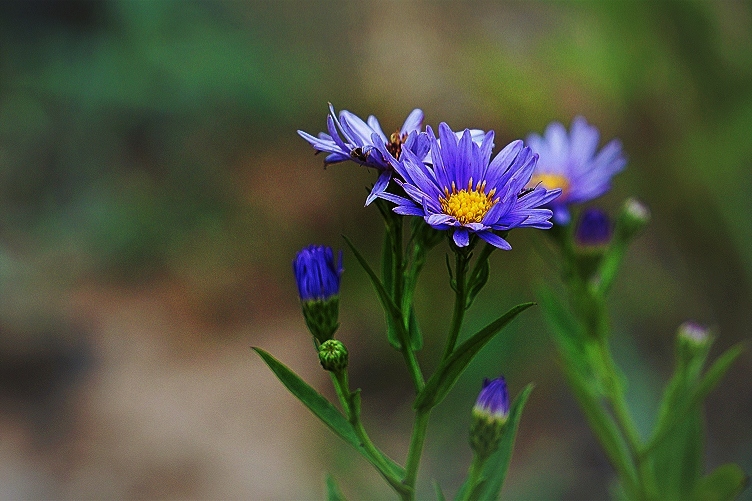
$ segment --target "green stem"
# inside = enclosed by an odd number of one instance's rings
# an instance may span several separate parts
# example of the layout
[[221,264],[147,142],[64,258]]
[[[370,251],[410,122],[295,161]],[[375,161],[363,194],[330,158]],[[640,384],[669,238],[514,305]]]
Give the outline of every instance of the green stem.
[[455,251],[455,300],[452,321],[442,360],[446,360],[453,352],[465,314],[467,298],[466,297],[466,276],[468,260],[467,255],[459,251]]
[[430,415],[430,410],[425,411],[419,410],[416,413],[405,468],[405,477],[402,484],[410,489],[407,494],[402,496],[402,500],[414,500],[414,495],[418,469],[420,462],[428,424]]
[[403,296],[405,289],[405,266],[403,262],[403,218],[387,212],[384,216],[387,231],[390,236],[392,265],[391,274],[391,281],[392,287],[390,291],[394,304],[399,308],[400,312],[398,319],[391,316],[390,320],[398,338],[401,352],[405,361],[417,394],[421,391],[425,383],[416,355],[412,347],[408,330],[405,320],[406,312],[403,306]]
[[608,390],[608,398],[616,424],[624,437],[631,456],[638,478],[637,486],[639,491],[639,496],[643,499],[651,499],[655,498],[656,487],[655,480],[642,452],[643,446],[635,425],[627,406],[623,386],[620,382],[615,362],[608,346],[606,337],[599,337],[598,341],[600,354],[602,359],[602,365],[607,371],[606,377],[609,382],[607,386]]
[[463,494],[461,501],[467,501],[471,500],[474,492],[481,480],[481,475],[483,470],[483,466],[486,460],[481,458],[475,453],[469,469],[468,476],[467,487]]

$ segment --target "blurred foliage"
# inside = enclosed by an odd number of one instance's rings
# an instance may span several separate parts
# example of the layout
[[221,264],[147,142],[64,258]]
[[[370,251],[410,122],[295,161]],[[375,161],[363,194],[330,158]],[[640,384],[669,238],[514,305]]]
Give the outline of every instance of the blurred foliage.
[[[631,163],[614,181],[614,190],[597,203],[613,210],[629,194],[644,200],[654,214],[650,228],[629,253],[612,293],[615,342],[628,346],[618,363],[649,381],[668,378],[671,332],[688,317],[717,327],[719,351],[752,334],[752,196],[752,4],[747,1],[710,2],[492,3],[113,1],[19,2],[0,3],[0,280],[4,297],[0,315],[6,320],[17,303],[39,315],[45,307],[40,290],[71,287],[83,278],[117,283],[164,277],[187,282],[212,309],[243,320],[298,315],[289,262],[297,249],[312,242],[343,246],[339,234],[347,234],[376,264],[382,235],[376,210],[360,209],[373,175],[354,165],[323,166],[294,130],[323,131],[327,101],[361,115],[376,114],[387,130],[399,124],[412,108],[422,107],[430,124],[496,129],[498,145],[582,113],[601,130],[603,140],[620,137]],[[505,373],[513,395],[531,380],[538,384],[521,423],[518,448],[506,488],[522,497],[544,492],[572,498],[585,497],[610,476],[570,398],[563,395],[548,336],[539,314],[533,312],[492,342],[435,413],[432,426],[443,430],[436,442],[427,444],[427,457],[453,457],[461,466],[435,461],[421,473],[428,493],[431,477],[461,476],[470,452],[456,454],[457,424],[465,422],[482,377]],[[386,416],[384,402],[396,398],[383,385],[399,386],[407,375],[392,369],[399,361],[383,340],[383,321],[365,276],[346,255],[342,305],[343,338],[352,339],[353,381],[364,388],[364,411],[382,426],[375,440],[401,430],[399,407]],[[536,283],[556,280],[540,235],[528,230],[509,235],[514,251],[492,256],[490,282],[468,313],[466,336],[515,304],[532,298]],[[730,460],[752,469],[752,433],[744,417],[752,414],[750,354],[745,354],[725,385],[711,396],[708,415],[710,467]],[[435,360],[448,319],[451,300],[440,246],[429,259],[415,298],[426,337],[425,360]],[[537,460],[558,473],[545,488],[532,464]]]

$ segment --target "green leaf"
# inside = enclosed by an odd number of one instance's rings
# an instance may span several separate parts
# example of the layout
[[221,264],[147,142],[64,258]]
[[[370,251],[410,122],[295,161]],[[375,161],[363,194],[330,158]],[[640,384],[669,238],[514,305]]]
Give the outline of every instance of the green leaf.
[[[336,434],[356,449],[371,463],[378,468],[379,466],[370,456],[361,445],[360,441],[348,420],[323,396],[299,377],[291,370],[267,352],[261,348],[253,347],[253,348],[287,389],[307,407],[317,417]],[[392,475],[400,478],[404,476],[404,470],[389,458],[383,455],[383,459],[390,466]]]
[[[382,250],[381,273],[384,290],[391,296],[394,285],[393,269],[394,265],[393,254],[392,250],[393,242],[391,226],[388,224],[389,220],[385,216],[386,228],[385,226],[384,240]],[[397,350],[401,350],[401,343],[398,336],[397,330],[393,322],[392,316],[387,313],[386,315],[387,333],[388,343]]]
[[[395,304],[390,295],[362,255],[347,237],[343,235],[344,240],[353,252],[357,260],[366,272],[370,279],[379,299],[387,314],[387,324],[390,344],[399,350],[402,345],[401,340],[407,337],[401,311]],[[393,331],[396,338],[393,343],[392,335]],[[394,342],[398,343],[395,346]]]
[[700,481],[694,494],[693,498],[698,501],[730,501],[736,498],[745,488],[749,480],[749,478],[739,466],[735,464],[725,464],[718,467]]
[[499,498],[512,456],[517,432],[523,408],[534,386],[531,382],[522,391],[513,401],[508,419],[500,441],[498,450],[489,457],[483,469],[483,476],[486,480],[481,484],[477,499],[485,501],[495,501]]
[[744,348],[744,343],[740,343],[730,348],[719,357],[710,367],[700,381],[694,401],[699,402],[703,401],[712,390],[717,386],[721,379],[727,372],[731,365],[742,352]]
[[709,393],[715,388],[732,364],[744,349],[744,343],[739,343],[729,349],[720,356],[706,372],[699,382],[694,381],[687,383],[681,374],[674,374],[663,395],[652,437],[641,453],[647,455],[660,445],[687,413],[691,412],[694,407],[700,406]]
[[326,478],[327,500],[330,501],[346,501],[346,499],[339,488],[335,480],[331,474],[327,474]]
[[414,409],[426,411],[436,406],[447,394],[476,354],[499,332],[520,313],[536,303],[530,302],[521,304],[516,306],[481,330],[457,347],[455,351],[439,365],[436,371],[428,381],[423,389],[418,395],[414,404]]
[[650,458],[659,495],[665,499],[688,499],[696,489],[700,479],[702,466],[704,433],[699,406],[693,406],[689,412],[683,413],[682,418],[677,422],[659,445],[652,451]]
[[595,382],[582,376],[574,367],[564,363],[562,369],[567,379],[568,384],[578,401],[591,429],[598,439],[614,469],[618,472],[620,479],[625,482],[623,486],[627,493],[633,493],[630,497],[634,497],[637,474],[631,459],[631,455],[625,440],[609,414],[601,404],[599,397],[599,391]]
[[414,309],[411,304],[409,308],[409,321],[408,330],[410,338],[411,346],[413,351],[418,351],[422,349],[423,345],[423,336],[416,318]]

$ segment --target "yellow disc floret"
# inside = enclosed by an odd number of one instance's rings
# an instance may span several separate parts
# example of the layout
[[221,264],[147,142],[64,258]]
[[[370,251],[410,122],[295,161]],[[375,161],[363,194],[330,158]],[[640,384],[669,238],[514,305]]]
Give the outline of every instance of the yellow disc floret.
[[475,223],[480,223],[489,210],[498,202],[498,198],[494,199],[495,189],[485,192],[486,182],[478,182],[473,188],[473,181],[471,177],[466,189],[457,190],[455,183],[452,182],[451,192],[446,186],[444,189],[444,196],[439,198],[440,204],[444,213],[453,217],[462,224]]
[[569,185],[569,180],[564,175],[541,173],[533,175],[527,186],[531,189],[540,184],[548,190],[560,188],[562,189],[562,193],[559,198],[559,202],[565,199],[568,193]]

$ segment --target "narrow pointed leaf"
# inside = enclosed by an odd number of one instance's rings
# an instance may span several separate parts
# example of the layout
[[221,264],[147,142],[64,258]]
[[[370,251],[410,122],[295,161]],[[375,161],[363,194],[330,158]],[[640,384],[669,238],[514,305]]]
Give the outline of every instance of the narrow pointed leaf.
[[470,307],[478,294],[486,284],[490,275],[490,267],[488,259],[485,260],[477,264],[468,282],[468,289],[466,303],[466,309]]
[[339,488],[335,480],[331,474],[327,474],[326,478],[327,500],[330,501],[346,501],[346,499]]
[[739,343],[726,351],[713,363],[702,378],[698,386],[695,398],[695,402],[702,402],[707,396],[717,385],[728,370],[731,365],[742,352],[744,348],[743,343]]
[[[394,268],[392,249],[392,236],[389,225],[386,226],[382,250],[381,272],[382,282],[384,289],[390,296],[393,289],[394,279],[393,275]],[[391,316],[388,312],[386,316],[388,342],[397,350],[401,349],[401,344]]]
[[499,332],[520,313],[536,303],[528,302],[516,306],[481,330],[457,347],[453,353],[441,363],[417,397],[414,405],[414,409],[428,410],[440,403],[453,386],[459,377],[478,352]]
[[[407,337],[401,313],[399,309],[395,304],[391,297],[366,260],[347,237],[343,236],[344,240],[353,252],[356,258],[369,277],[380,301],[391,321],[388,326],[391,324],[396,331],[398,340]],[[401,346],[401,341],[398,346]]]
[[603,407],[598,397],[598,390],[594,383],[586,379],[570,365],[563,363],[562,369],[567,379],[568,383],[580,405],[580,409],[584,413],[590,428],[598,439],[614,469],[618,472],[621,479],[626,484],[622,485],[629,497],[634,497],[636,492],[636,480],[637,476],[628,447],[621,433],[610,416]]
[[[317,417],[336,434],[359,451],[368,461],[378,468],[378,466],[361,445],[360,441],[349,422],[342,413],[322,395],[304,381],[300,377],[270,354],[261,348],[253,347],[253,348],[287,389],[307,407]],[[382,454],[382,456],[391,469],[394,477],[404,477],[404,470],[389,458]]]
[[419,327],[415,313],[414,308],[413,310],[412,305],[409,310],[409,326],[408,330],[411,344],[412,351],[418,351],[422,349],[423,345],[423,340],[422,333]]

